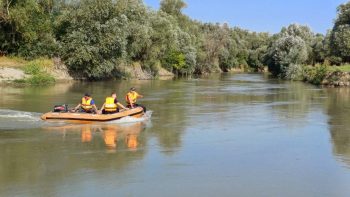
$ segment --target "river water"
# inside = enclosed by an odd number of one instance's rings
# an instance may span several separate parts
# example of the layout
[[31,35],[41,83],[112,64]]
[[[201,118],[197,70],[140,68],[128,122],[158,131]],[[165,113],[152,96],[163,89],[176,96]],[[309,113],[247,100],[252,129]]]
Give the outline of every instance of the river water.
[[[125,196],[285,196],[335,196],[346,197],[350,195],[350,89],[333,89],[321,88],[299,82],[278,81],[259,74],[223,74],[199,78],[168,81],[123,81],[86,83],[82,82],[68,83],[45,87],[17,87],[5,85],[0,87],[0,196]],[[142,120],[128,118],[111,123],[81,124],[62,122],[44,122],[39,119],[40,114],[50,110],[54,104],[68,104],[72,106],[78,103],[83,93],[90,92],[99,106],[102,104],[104,97],[116,90],[122,102],[125,91],[133,85],[146,97],[139,101],[150,110]]]

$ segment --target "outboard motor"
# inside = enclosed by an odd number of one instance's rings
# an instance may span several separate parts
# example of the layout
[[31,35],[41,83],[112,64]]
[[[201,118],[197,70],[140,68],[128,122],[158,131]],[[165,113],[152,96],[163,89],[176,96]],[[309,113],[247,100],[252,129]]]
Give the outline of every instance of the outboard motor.
[[54,108],[54,112],[68,112],[68,105],[66,104],[62,105],[55,105]]

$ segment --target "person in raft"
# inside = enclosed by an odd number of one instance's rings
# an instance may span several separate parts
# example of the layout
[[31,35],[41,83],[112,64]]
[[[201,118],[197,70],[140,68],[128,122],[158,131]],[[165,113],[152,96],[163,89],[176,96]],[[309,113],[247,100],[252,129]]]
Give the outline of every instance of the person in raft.
[[73,112],[77,112],[79,109],[79,112],[92,113],[98,113],[98,110],[93,99],[89,93],[85,93],[84,97],[81,99],[81,103],[78,104],[73,110]]
[[121,108],[125,110],[129,109],[127,108],[120,103],[118,102],[116,93],[113,92],[111,95],[112,96],[106,97],[106,98],[105,102],[101,108],[102,114],[113,114],[119,112],[119,108]]
[[127,107],[130,108],[134,108],[139,106],[143,108],[144,110],[144,112],[146,112],[146,108],[144,106],[137,104],[137,99],[139,98],[143,98],[143,95],[140,94],[136,92],[136,88],[132,87],[127,94],[125,98],[126,99]]

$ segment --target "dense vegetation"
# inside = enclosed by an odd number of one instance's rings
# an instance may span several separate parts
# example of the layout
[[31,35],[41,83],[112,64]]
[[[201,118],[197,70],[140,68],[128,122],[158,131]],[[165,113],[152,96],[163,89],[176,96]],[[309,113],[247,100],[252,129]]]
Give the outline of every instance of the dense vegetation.
[[231,29],[227,24],[220,24],[202,23],[191,19],[182,13],[182,9],[186,7],[184,0],[162,0],[160,9],[156,11],[145,6],[142,0],[0,0],[0,54],[19,56],[29,59],[41,57],[60,57],[72,72],[77,73],[94,80],[117,77],[121,76],[123,67],[129,66],[134,62],[140,63],[144,69],[156,76],[160,66],[176,74],[199,74],[222,71],[228,71],[234,68],[238,68],[254,71],[262,70],[266,65],[274,76],[291,79],[305,79],[309,73],[322,71],[323,66],[318,66],[315,72],[312,66],[317,64],[328,65],[339,65],[350,61],[350,3],[338,6],[338,16],[333,27],[326,35],[316,34],[311,31],[309,27],[294,24],[282,28],[281,32],[273,35],[248,31],[236,27]]

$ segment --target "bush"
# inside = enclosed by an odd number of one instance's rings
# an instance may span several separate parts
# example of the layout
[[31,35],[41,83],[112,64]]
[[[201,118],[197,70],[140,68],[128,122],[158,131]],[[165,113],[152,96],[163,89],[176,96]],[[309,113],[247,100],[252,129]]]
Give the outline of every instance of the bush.
[[42,67],[38,64],[34,63],[31,63],[27,64],[24,68],[24,73],[28,75],[36,75],[42,72]]
[[314,67],[308,67],[304,69],[304,74],[303,72],[304,78],[304,80],[311,83],[316,85],[320,85],[326,76],[329,71],[328,67],[326,65],[322,64],[323,65],[317,65]]
[[44,72],[49,69],[52,69],[53,65],[54,65],[53,60],[44,58],[40,58],[33,60],[27,63],[24,67],[24,73],[30,75],[35,75]]
[[341,65],[342,61],[342,58],[341,57],[333,56],[329,56],[331,57],[327,57],[325,61],[329,64],[332,65]]
[[46,73],[39,73],[39,74],[31,76],[30,78],[26,79],[26,83],[33,85],[36,85],[51,84],[55,82],[54,76],[53,78],[50,74]]
[[166,56],[163,64],[167,70],[171,71],[175,71],[177,72],[183,68],[186,64],[186,58],[184,54],[180,52],[176,51],[173,51],[169,53],[168,52],[167,56]]
[[40,74],[30,76],[29,78],[15,80],[14,82],[17,83],[21,84],[38,85],[49,85],[55,83],[55,79],[50,74],[46,73],[38,73]]
[[55,82],[55,80],[53,76],[52,76],[47,72],[46,72],[45,68],[47,68],[53,64],[51,60],[43,59],[37,59],[32,61],[25,65],[24,69],[24,73],[31,76],[28,78],[14,81],[17,83],[21,83],[35,85],[51,84]]

